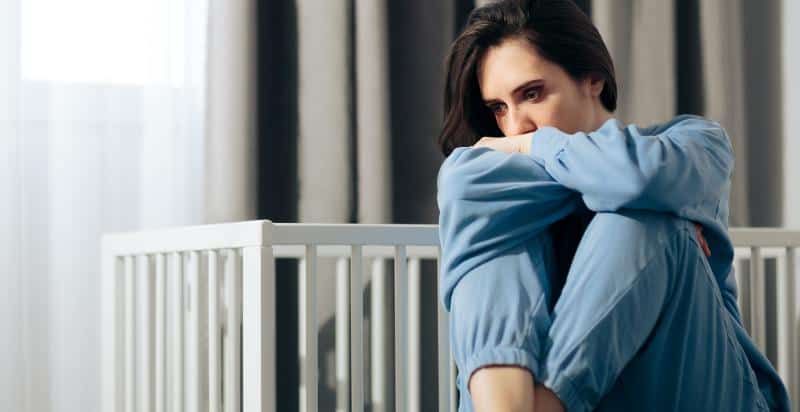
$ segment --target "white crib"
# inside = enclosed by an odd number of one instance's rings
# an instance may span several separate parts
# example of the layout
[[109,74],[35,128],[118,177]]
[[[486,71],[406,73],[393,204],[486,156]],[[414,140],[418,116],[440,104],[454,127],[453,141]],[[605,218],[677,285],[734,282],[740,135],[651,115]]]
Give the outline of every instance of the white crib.
[[[275,303],[275,258],[298,259],[301,379],[300,410],[317,411],[318,364],[317,347],[317,331],[316,298],[317,282],[317,257],[336,258],[336,331],[336,369],[338,410],[383,410],[387,391],[392,390],[396,411],[420,411],[420,375],[438,372],[438,410],[456,410],[455,369],[449,350],[446,312],[437,304],[437,365],[420,371],[419,318],[421,260],[439,260],[437,225],[303,224],[275,223],[265,220],[105,235],[102,242],[103,340],[103,411],[272,411],[276,410]],[[780,229],[732,229],[740,289],[740,305],[747,328],[762,351],[775,348],[777,369],[790,389],[794,409],[800,408],[800,353],[796,331],[800,328],[800,309],[796,302],[797,251],[800,246],[800,231]],[[365,383],[364,357],[369,355],[375,368],[386,368],[383,335],[376,326],[364,337],[362,285],[366,265],[373,279],[372,288],[386,288],[380,280],[385,260],[394,262],[395,385],[389,388],[377,378]],[[763,264],[768,260],[776,263],[776,302],[766,302],[766,272]],[[383,310],[386,303],[373,299],[372,312]],[[365,401],[365,387],[369,383],[373,399],[368,406]],[[370,338],[372,353],[364,354],[363,341]],[[775,326],[776,333],[768,333],[767,322]],[[777,317],[767,316],[772,309]]]

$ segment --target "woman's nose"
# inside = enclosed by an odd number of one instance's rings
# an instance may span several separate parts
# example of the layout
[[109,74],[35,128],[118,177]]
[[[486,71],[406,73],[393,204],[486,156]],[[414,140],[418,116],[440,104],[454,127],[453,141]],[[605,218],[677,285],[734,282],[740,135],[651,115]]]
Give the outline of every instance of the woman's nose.
[[536,127],[532,118],[524,112],[517,110],[510,111],[510,115],[507,133],[509,135],[519,135],[535,131]]

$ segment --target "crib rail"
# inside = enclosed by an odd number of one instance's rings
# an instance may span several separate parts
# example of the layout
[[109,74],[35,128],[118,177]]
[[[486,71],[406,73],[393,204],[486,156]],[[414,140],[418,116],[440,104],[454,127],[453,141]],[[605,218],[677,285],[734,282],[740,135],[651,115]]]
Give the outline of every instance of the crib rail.
[[[389,409],[386,400],[393,397],[395,411],[420,411],[420,375],[431,370],[420,371],[420,293],[421,261],[438,261],[440,255],[437,225],[299,224],[275,223],[265,220],[105,235],[102,242],[103,300],[103,411],[274,411],[276,407],[275,310],[275,260],[281,258],[297,259],[299,279],[299,356],[301,363],[300,410],[317,411],[318,402],[317,315],[318,263],[322,258],[335,260],[337,410]],[[736,249],[736,263],[745,326],[763,352],[777,347],[777,366],[797,406],[800,363],[797,335],[800,321],[796,296],[797,250],[800,245],[800,231],[749,228],[730,230]],[[394,354],[384,353],[387,342],[378,327],[371,327],[370,336],[364,336],[362,280],[370,275],[374,296],[383,296],[385,263],[392,261],[394,272]],[[455,367],[449,350],[447,314],[437,303],[437,366],[439,411],[456,410]],[[364,371],[365,356],[369,356],[373,369],[388,371],[394,358],[394,387],[389,388],[379,372],[366,382]],[[777,302],[766,302],[766,261],[774,261]],[[767,331],[768,312],[773,309],[778,313],[776,342]],[[372,298],[371,313],[377,317],[389,309],[385,302]],[[370,353],[364,353],[364,339],[370,339]],[[366,385],[370,385],[370,405],[365,398]]]

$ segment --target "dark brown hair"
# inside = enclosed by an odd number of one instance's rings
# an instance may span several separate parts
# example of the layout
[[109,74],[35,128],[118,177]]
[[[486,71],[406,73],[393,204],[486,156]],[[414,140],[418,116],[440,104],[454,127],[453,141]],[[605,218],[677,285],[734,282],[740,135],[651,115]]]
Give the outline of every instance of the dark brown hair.
[[616,108],[617,88],[612,60],[599,33],[587,15],[570,0],[502,0],[476,8],[470,13],[466,27],[451,45],[445,64],[447,70],[444,95],[444,123],[438,142],[442,152],[446,157],[456,147],[473,145],[481,136],[503,136],[491,112],[483,104],[478,84],[477,71],[478,65],[487,49],[509,38],[518,37],[528,40],[541,56],[560,66],[574,79],[579,80],[590,74],[600,76],[605,82],[600,96],[601,102],[608,111],[613,112]]

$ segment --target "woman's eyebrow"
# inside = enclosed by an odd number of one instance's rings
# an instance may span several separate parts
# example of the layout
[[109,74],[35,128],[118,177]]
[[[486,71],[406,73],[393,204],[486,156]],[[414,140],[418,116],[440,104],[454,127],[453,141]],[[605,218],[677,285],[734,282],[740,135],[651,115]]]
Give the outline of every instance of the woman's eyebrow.
[[[527,81],[514,88],[514,89],[511,94],[515,94],[522,89],[526,88],[535,84],[543,83],[543,79],[539,78]],[[489,104],[497,102],[500,102],[500,100],[495,98],[496,99],[492,99],[484,100],[484,104]]]

